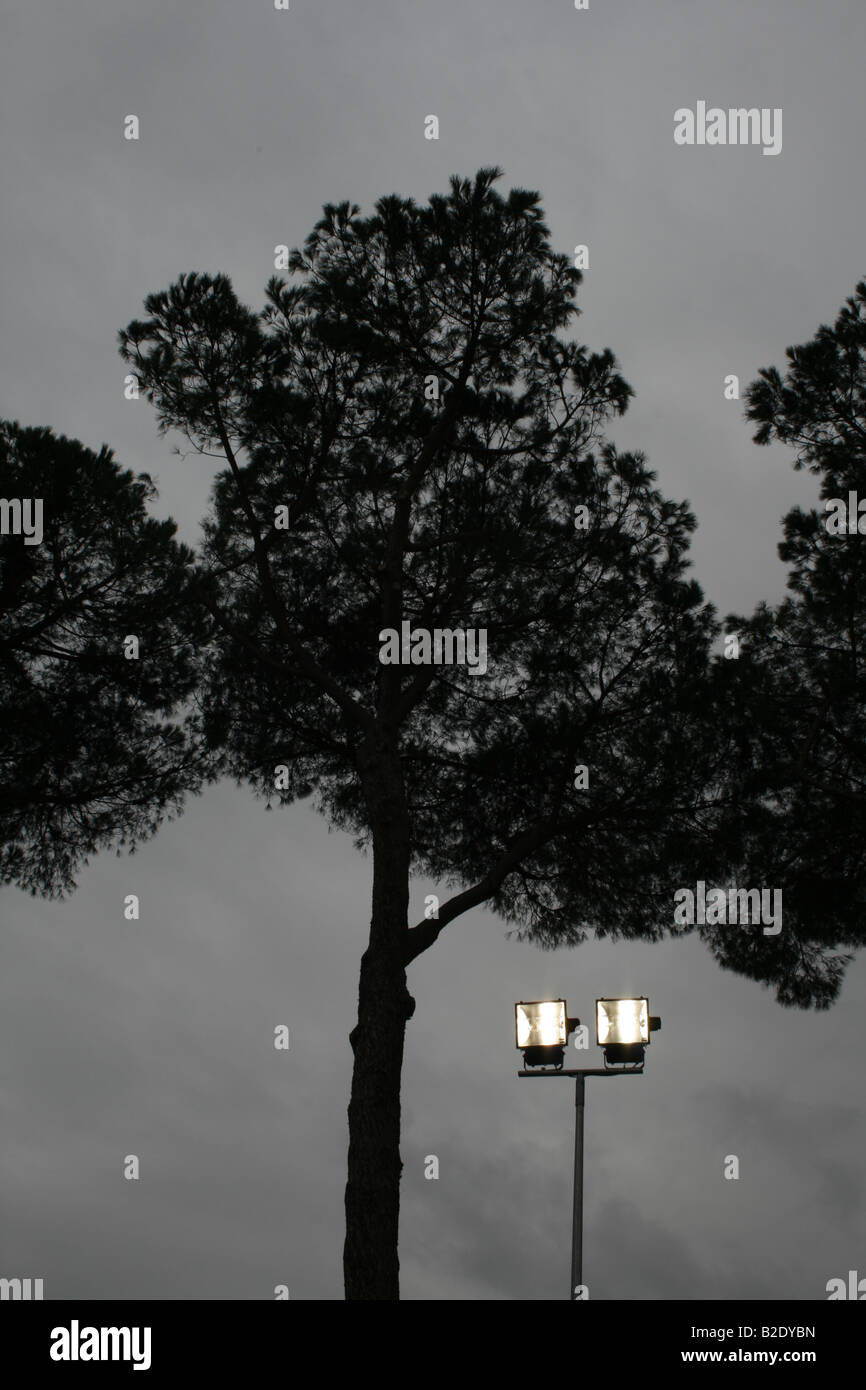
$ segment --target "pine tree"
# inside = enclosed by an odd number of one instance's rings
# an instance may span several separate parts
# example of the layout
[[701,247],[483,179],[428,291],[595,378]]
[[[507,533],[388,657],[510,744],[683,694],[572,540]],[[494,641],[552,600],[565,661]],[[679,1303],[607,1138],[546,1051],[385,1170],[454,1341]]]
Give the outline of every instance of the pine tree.
[[[174,542],[175,524],[147,516],[146,506],[157,494],[150,478],[120,469],[105,446],[97,453],[46,428],[23,428],[16,422],[0,421],[0,491],[4,500],[42,501],[42,534],[33,545],[10,528],[0,539],[0,881],[48,897],[62,896],[75,887],[75,875],[93,851],[113,844],[131,849],[181,808],[186,793],[200,788],[208,764],[189,701],[198,689],[200,660],[206,641],[205,611],[195,597],[197,582],[192,551]],[[138,657],[126,656],[134,650],[127,637],[138,638]]]
[[[749,621],[733,616],[727,621],[743,631],[742,657],[723,722],[734,734],[732,764],[743,797],[732,833],[733,855],[784,888],[785,931],[769,949],[783,974],[782,1003],[828,1005],[837,997],[852,950],[862,944],[866,876],[866,536],[858,530],[857,512],[841,531],[835,523],[841,508],[847,516],[851,494],[866,500],[866,282],[860,282],[831,327],[822,325],[809,343],[787,349],[788,366],[784,377],[776,367],[762,369],[747,391],[747,418],[758,425],[754,438],[760,446],[776,441],[795,448],[794,466],[819,476],[821,509],[793,507],[785,517],[779,556],[789,567],[789,597],[776,607],[762,603]],[[719,937],[711,944],[722,963],[758,979],[766,979],[767,955],[745,937]]]

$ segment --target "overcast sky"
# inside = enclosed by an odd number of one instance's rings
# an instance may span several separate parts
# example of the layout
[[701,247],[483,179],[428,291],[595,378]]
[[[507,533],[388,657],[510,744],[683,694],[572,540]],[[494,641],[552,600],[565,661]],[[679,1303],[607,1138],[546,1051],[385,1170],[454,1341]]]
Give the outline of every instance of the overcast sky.
[[[644,449],[666,495],[689,499],[698,517],[693,572],[722,615],[782,597],[786,573],[776,554],[783,512],[817,500],[817,480],[792,472],[788,451],[754,447],[741,404],[723,399],[723,377],[736,372],[742,385],[830,321],[866,271],[863,155],[866,12],[861,0],[593,0],[587,13],[565,0],[291,0],[291,10],[219,0],[76,0],[76,4],[6,2],[0,56],[2,303],[0,415],[113,449],[121,465],[152,474],[161,491],[155,510],[195,544],[215,462],[173,457],[147,401],[125,402],[116,334],[183,271],[226,272],[247,304],[260,309],[277,244],[300,245],[327,202],[447,192],[448,176],[499,163],[510,185],[540,189],[555,248],[590,247],[575,333],[593,350],[612,347],[637,398],[610,433],[619,447]],[[359,962],[368,931],[370,864],[305,804],[268,814],[245,788],[214,786],[130,860],[104,853],[81,872],[78,892],[61,904],[0,890],[0,1277],[43,1277],[46,1298],[271,1298],[278,1283],[295,1299],[340,1299],[348,1102]],[[864,959],[849,970],[839,1003],[826,1015],[782,1010],[762,986],[721,972],[697,939],[655,945],[594,943],[550,954],[506,939],[504,924],[482,909],[455,921],[409,972],[418,1011],[408,1027],[403,1091],[402,1296],[409,1299],[564,1299],[569,1291],[573,1086],[532,1087],[517,1075],[512,1002],[560,994],[588,1022],[596,995],[646,994],[663,1021],[641,1078],[587,1084],[584,1271],[592,1299],[824,1299],[827,1280],[864,1266]],[[783,148],[676,146],[673,111],[697,104],[783,109]],[[413,884],[414,922],[437,884]],[[124,921],[124,895],[140,895],[141,921]],[[139,1155],[140,1181],[123,1179],[125,1155]],[[273,1050],[276,1025],[290,1027],[290,1051]],[[127,114],[140,117],[140,140],[122,138]],[[724,1180],[727,1154],[740,1157],[740,1180]],[[424,139],[426,115],[439,116],[440,140]],[[428,1154],[439,1157],[439,1181],[423,1178]]]

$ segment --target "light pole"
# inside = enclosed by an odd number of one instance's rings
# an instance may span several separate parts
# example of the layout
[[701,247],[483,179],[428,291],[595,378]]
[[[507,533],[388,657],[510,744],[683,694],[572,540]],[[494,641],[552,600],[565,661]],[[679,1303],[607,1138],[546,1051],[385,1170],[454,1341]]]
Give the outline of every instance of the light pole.
[[573,1188],[573,1213],[570,1297],[573,1302],[576,1298],[576,1291],[582,1284],[583,1212],[583,1147],[585,1096],[585,1080],[583,1074],[578,1074],[575,1078],[575,1130]]
[[661,1028],[661,1018],[649,1015],[647,998],[596,999],[597,1044],[604,1049],[605,1068],[564,1070],[564,1050],[570,1033],[580,1026],[580,1019],[568,1018],[565,1000],[521,1002],[515,1005],[515,1027],[516,1045],[522,1052],[526,1069],[518,1071],[518,1076],[541,1077],[573,1077],[575,1081],[575,1130],[570,1301],[577,1301],[582,1284],[583,1207],[583,1144],[586,1076],[642,1075],[646,1048],[650,1041],[650,1033]]

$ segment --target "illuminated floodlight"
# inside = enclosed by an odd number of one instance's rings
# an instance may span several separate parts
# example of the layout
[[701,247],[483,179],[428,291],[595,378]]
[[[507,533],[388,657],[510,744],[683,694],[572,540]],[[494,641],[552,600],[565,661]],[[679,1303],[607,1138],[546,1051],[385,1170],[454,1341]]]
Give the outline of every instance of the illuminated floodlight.
[[644,1061],[644,1047],[650,1043],[650,1033],[660,1028],[661,1019],[649,1016],[647,997],[609,999],[596,999],[596,1018],[597,1042],[605,1051],[605,1061],[611,1063],[636,1063]]
[[596,999],[597,1042],[599,1046],[605,1047],[611,1044],[636,1044],[649,1042],[649,1027],[648,1000],[644,998],[628,999]]
[[[649,1014],[647,997],[596,999],[596,1024],[597,1044],[604,1049],[604,1067],[565,1069],[564,1052],[570,1033],[581,1024],[579,1019],[568,1017],[565,999],[516,1003],[515,1008],[515,1045],[523,1052],[524,1068],[518,1074],[523,1077],[548,1078],[552,1077],[573,1078],[575,1082],[575,1130],[571,1273],[569,1299],[579,1299],[585,1292],[582,1275],[583,1209],[583,1134],[586,1082],[588,1078],[644,1074],[645,1047],[649,1044],[651,1033],[661,1028],[661,1018]],[[586,1047],[586,1030],[582,1028],[579,1046]]]
[[565,1045],[567,1041],[567,1013],[565,1000],[560,999],[549,1001],[521,1002],[515,1005],[516,1046],[521,1049],[531,1046],[546,1046]]
[[562,999],[544,1001],[520,1002],[515,1005],[515,1035],[517,1048],[523,1051],[525,1066],[562,1066],[569,1033],[580,1021],[568,1018],[566,1001]]

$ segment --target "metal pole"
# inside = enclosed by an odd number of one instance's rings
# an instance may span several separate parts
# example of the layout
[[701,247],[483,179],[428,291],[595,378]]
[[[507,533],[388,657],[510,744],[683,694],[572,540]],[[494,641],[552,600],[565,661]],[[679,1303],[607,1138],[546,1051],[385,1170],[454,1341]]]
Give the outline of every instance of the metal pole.
[[575,1133],[572,1248],[570,1300],[575,1301],[577,1288],[582,1282],[583,1186],[583,1145],[585,1090],[585,1076],[578,1073],[575,1077]]

